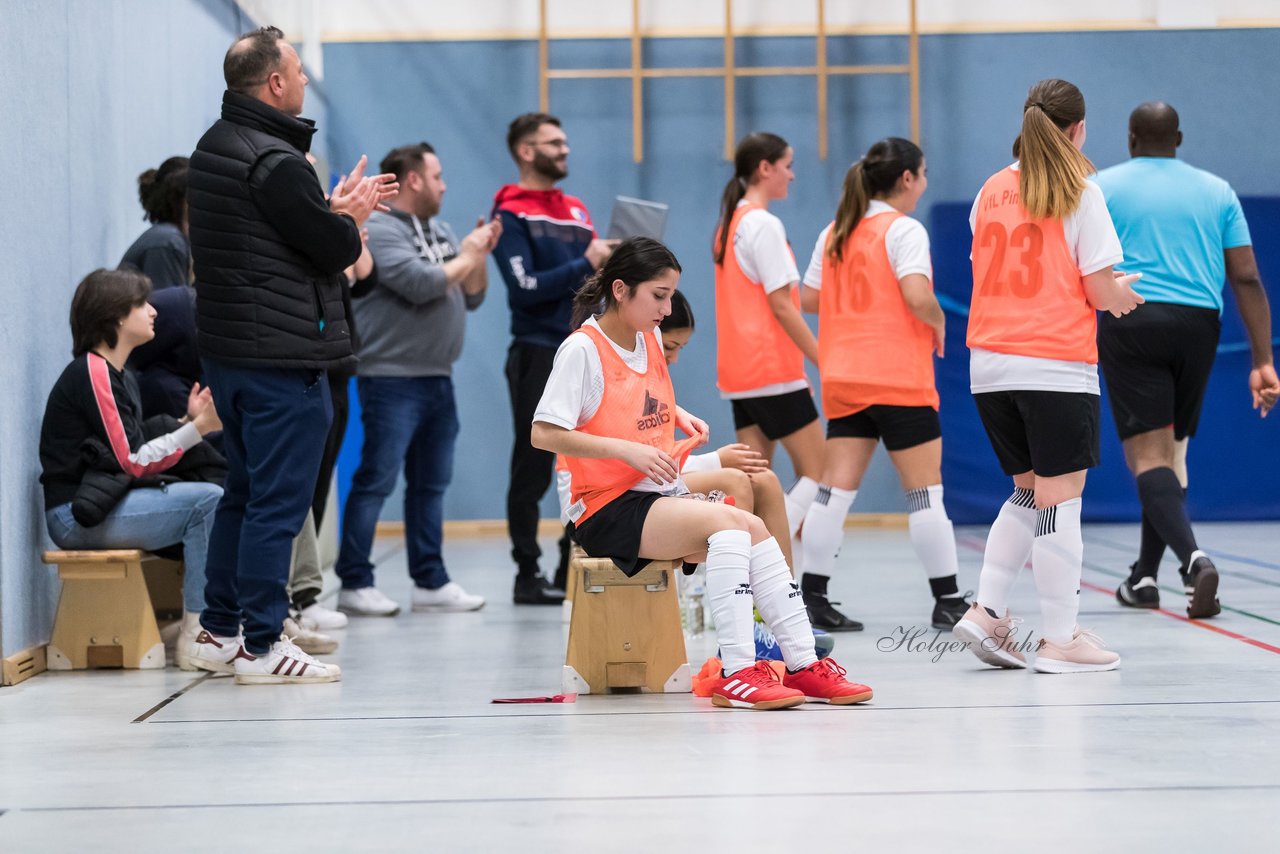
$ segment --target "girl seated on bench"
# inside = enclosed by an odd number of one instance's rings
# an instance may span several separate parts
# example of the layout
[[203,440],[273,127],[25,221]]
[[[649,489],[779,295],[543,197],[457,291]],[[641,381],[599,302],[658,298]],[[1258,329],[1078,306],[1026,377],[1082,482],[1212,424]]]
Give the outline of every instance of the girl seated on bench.
[[[811,626],[784,554],[760,519],[734,506],[678,498],[690,492],[678,472],[690,449],[707,441],[707,424],[677,407],[657,326],[669,314],[681,267],[667,247],[647,237],[625,240],[575,297],[575,331],[561,346],[532,424],[532,444],[563,456],[572,476],[571,516],[579,543],[591,557],[609,557],[630,576],[649,560],[684,560],[707,564],[707,590],[724,666],[724,679],[712,692],[713,705],[733,708],[778,709],[809,701],[849,704],[871,699],[871,689],[844,679],[845,671],[831,659],[817,660]],[[788,672],[780,681],[767,663],[755,662],[752,599],[782,648]],[[689,438],[676,442],[677,427]]]
[[[154,422],[144,425],[137,383],[124,364],[133,348],[153,338],[156,311],[148,302],[152,287],[146,276],[136,271],[99,269],[82,280],[73,296],[70,317],[74,357],[50,391],[41,428],[39,448],[48,530],[59,548],[77,550],[133,548],[155,550],[182,542],[184,549],[184,617],[175,659],[182,669],[196,669],[186,661],[187,642],[199,632],[199,616],[204,607],[205,559],[215,511],[223,491],[220,485],[202,481],[188,454],[208,433],[222,428],[208,389],[193,386],[188,400],[187,415],[179,427],[147,440],[147,427],[154,435]],[[81,483],[93,475],[110,475],[124,494],[105,499],[100,491],[88,502]],[[136,488],[160,484],[137,482],[167,474],[163,488]],[[93,449],[102,449],[100,461],[90,464]],[[96,518],[118,497],[102,519]]]

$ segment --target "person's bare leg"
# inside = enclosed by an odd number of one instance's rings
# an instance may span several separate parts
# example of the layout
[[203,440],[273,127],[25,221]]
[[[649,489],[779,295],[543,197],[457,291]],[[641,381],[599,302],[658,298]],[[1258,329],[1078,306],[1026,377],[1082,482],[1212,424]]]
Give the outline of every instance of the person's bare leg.
[[745,444],[762,455],[768,464],[772,464],[773,455],[776,447],[776,442],[767,438],[764,433],[758,425],[736,429],[736,438],[739,443]]
[[818,481],[823,473],[825,453],[825,446],[823,430],[820,420],[816,420],[778,440],[783,446],[791,460],[797,478],[808,477]]
[[748,474],[753,495],[754,507],[753,511],[763,522],[766,528],[775,538],[794,574],[794,564],[789,526],[786,512],[785,495],[777,475],[771,469]]
[[741,470],[724,468],[681,475],[692,493],[708,493],[718,489],[734,499],[735,506],[749,513],[755,513],[755,504],[753,487],[749,476]]

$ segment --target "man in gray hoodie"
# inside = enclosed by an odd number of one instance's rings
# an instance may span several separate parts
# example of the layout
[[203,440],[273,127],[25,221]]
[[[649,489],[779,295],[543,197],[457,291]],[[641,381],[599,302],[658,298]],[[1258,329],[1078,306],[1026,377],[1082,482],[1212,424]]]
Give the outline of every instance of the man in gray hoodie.
[[378,284],[367,296],[352,303],[359,333],[357,380],[364,432],[361,460],[345,505],[342,542],[336,570],[343,583],[338,608],[356,616],[393,616],[400,606],[376,588],[370,554],[377,520],[402,468],[406,474],[404,514],[408,568],[415,585],[412,597],[413,610],[468,611],[482,607],[485,599],[467,592],[449,577],[442,559],[443,494],[451,479],[455,442],[459,429],[451,373],[462,347],[467,312],[483,302],[487,285],[486,260],[501,234],[500,222],[480,223],[459,242],[448,224],[437,218],[446,188],[439,159],[426,142],[397,147],[382,160],[382,171],[397,175],[401,188],[389,211],[369,217],[368,244],[378,271]]

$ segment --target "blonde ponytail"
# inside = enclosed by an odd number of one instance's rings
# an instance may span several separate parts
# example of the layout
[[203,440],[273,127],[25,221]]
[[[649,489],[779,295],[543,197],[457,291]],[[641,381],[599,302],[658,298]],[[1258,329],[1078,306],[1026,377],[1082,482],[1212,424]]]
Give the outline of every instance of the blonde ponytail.
[[1019,160],[1019,192],[1021,205],[1033,219],[1064,219],[1078,208],[1088,177],[1096,171],[1091,161],[1075,147],[1066,134],[1066,128],[1084,119],[1084,98],[1073,84],[1060,80],[1044,80],[1032,87],[1025,105],[1021,133],[1013,149]]

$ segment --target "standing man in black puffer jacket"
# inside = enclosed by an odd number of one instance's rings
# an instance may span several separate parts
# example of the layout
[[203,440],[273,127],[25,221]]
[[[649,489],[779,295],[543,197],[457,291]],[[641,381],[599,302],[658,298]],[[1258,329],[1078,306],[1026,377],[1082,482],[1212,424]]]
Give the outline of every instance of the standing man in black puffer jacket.
[[239,683],[300,683],[337,681],[339,668],[314,660],[283,636],[291,546],[308,513],[332,412],[326,371],[354,362],[344,270],[361,255],[363,222],[397,190],[393,175],[363,176],[365,157],[326,201],[315,171],[305,159],[316,126],[300,117],[307,80],[297,53],[276,27],[266,27],[238,38],[225,56],[222,116],[202,137],[190,161],[188,195],[190,231],[197,297],[198,342],[204,375],[223,420],[228,477],[210,538],[204,613],[189,659],[203,669],[234,674]]

